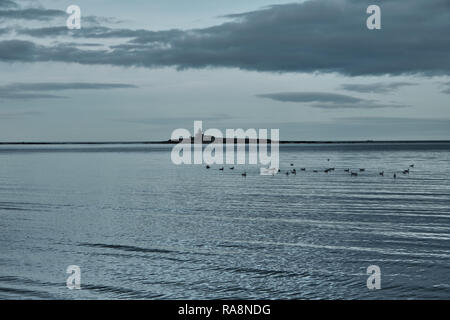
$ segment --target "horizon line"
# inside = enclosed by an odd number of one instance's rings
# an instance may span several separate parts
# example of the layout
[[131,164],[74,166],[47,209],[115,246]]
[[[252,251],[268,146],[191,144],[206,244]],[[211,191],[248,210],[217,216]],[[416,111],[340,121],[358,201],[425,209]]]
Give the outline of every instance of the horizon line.
[[[108,145],[131,144],[178,144],[178,142],[167,140],[161,141],[59,141],[61,142],[53,141],[22,141],[4,142],[0,142],[0,145]],[[279,141],[279,144],[345,144],[368,143],[450,143],[450,140],[433,139],[431,140],[283,140]],[[212,142],[203,142],[203,144],[208,144]],[[271,144],[270,140],[267,144]],[[246,144],[248,144],[247,140]]]

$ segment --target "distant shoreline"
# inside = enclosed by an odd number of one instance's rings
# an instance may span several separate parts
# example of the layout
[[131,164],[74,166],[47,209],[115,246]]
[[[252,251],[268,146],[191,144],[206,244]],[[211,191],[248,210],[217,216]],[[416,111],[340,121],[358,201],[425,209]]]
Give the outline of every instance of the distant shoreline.
[[[107,142],[103,141],[93,142],[79,141],[81,142],[0,142],[0,145],[132,145],[150,145],[173,144],[177,144],[180,142],[166,141],[115,141]],[[284,141],[280,141],[279,144],[372,144],[403,143],[450,143],[450,140],[367,140],[329,141],[305,141],[288,140]],[[204,144],[209,144],[209,142],[204,142]],[[248,141],[245,143],[248,144]],[[270,144],[270,141],[267,143]]]

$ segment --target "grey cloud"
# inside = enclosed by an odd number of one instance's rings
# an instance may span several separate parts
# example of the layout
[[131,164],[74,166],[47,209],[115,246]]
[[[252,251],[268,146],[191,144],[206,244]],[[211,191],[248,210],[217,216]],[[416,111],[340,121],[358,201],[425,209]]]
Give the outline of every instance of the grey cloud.
[[126,21],[113,17],[93,16],[84,16],[83,21],[84,23],[95,24],[120,24],[125,22]]
[[445,86],[447,87],[443,89],[442,92],[442,93],[449,94],[450,94],[450,82],[446,82],[448,83],[444,83],[444,87]]
[[[0,0],[0,21],[5,20],[25,20],[48,21],[57,18],[64,18],[68,16],[66,12],[62,10],[50,9],[39,7],[26,8],[22,8],[16,3],[12,1],[6,0]],[[89,24],[96,25],[104,23],[113,24],[121,23],[122,21],[118,19],[109,17],[87,16],[82,17],[83,22]],[[45,27],[40,29],[46,29]],[[68,29],[64,27],[63,28]]]
[[[85,36],[85,28],[78,30],[73,31],[64,26],[59,26],[57,27],[53,27],[33,28],[29,28],[17,29],[17,33],[21,35],[26,35],[34,37],[47,37],[66,36],[70,36],[77,37],[81,35]],[[93,28],[88,28],[91,29]]]
[[0,61],[16,61],[31,62],[36,59],[32,57],[39,53],[35,53],[36,49],[36,45],[33,43],[28,41],[12,40],[6,41],[0,41]]
[[56,27],[30,28],[17,29],[17,33],[22,35],[26,35],[34,37],[43,37],[68,36],[78,38],[98,38],[102,39],[115,38],[134,38],[138,36],[143,36],[150,31],[140,30],[118,29],[113,29],[106,27],[96,26],[84,27],[78,30],[70,30],[65,26],[58,26]]
[[[446,0],[411,0],[407,2],[400,0],[392,0],[382,3],[382,30],[370,31],[365,26],[367,16],[366,9],[373,1],[365,0],[311,0],[307,2],[278,5],[251,12],[228,16],[232,21],[213,27],[183,31],[179,30],[156,31],[119,29],[103,29],[80,31],[80,36],[99,38],[132,38],[131,40],[108,50],[79,50],[72,46],[64,45],[53,47],[38,46],[32,43],[23,43],[0,42],[0,59],[10,61],[57,61],[87,64],[100,64],[149,67],[172,66],[179,68],[231,67],[248,70],[282,72],[336,72],[352,76],[363,75],[379,75],[420,74],[427,75],[450,74],[450,43],[447,38],[450,27],[450,2]],[[60,28],[48,28],[37,31],[27,30],[23,32],[37,37],[68,32]],[[14,53],[10,52],[13,45],[17,47]],[[418,23],[426,18],[428,23]]]
[[415,83],[405,82],[397,82],[385,83],[377,82],[379,83],[365,84],[344,84],[340,87],[345,90],[363,93],[386,93],[394,91],[402,87],[416,85]]
[[320,92],[284,92],[280,93],[263,94],[257,95],[258,97],[267,98],[277,101],[284,102],[310,102],[343,103],[354,103],[363,101],[361,99],[346,95],[330,93]]
[[[104,45],[100,43],[76,42],[71,42],[69,43],[64,43],[64,45],[76,47],[101,47]],[[57,45],[61,45],[61,43],[57,42],[56,43]]]
[[372,100],[368,100],[346,95],[322,92],[284,92],[282,93],[276,93],[256,95],[259,97],[266,98],[281,102],[308,103],[307,106],[315,108],[332,110],[335,109],[368,109],[391,108],[402,108],[408,106],[395,104],[385,104]]
[[0,120],[10,119],[14,119],[18,118],[39,116],[43,114],[42,112],[38,111],[25,111],[23,112],[16,112],[0,113]]
[[17,3],[13,2],[15,1],[7,0],[0,0],[0,8],[5,8],[9,9],[12,8],[16,8],[18,7]]
[[7,92],[16,91],[50,91],[73,90],[91,90],[106,89],[129,88],[137,88],[137,86],[129,84],[115,83],[96,83],[74,82],[70,83],[48,82],[42,83],[16,83],[0,86],[0,91],[9,91]]
[[0,86],[0,99],[57,99],[68,98],[64,96],[56,95],[41,92],[46,92],[70,90],[96,90],[128,88],[137,88],[136,86],[128,84],[114,83],[80,83],[76,82],[70,83],[53,83],[49,82],[47,83],[16,83]]
[[66,17],[66,12],[59,10],[48,9],[34,8],[25,8],[27,9],[11,10],[0,10],[0,20],[5,19],[12,19],[35,20],[49,20],[55,18],[62,17]]
[[[50,47],[36,44],[30,41],[16,40],[7,40],[5,41],[0,41],[0,61],[10,61],[31,62],[44,61],[67,62],[85,64],[99,64],[124,65],[124,61],[118,56],[113,54],[106,50],[81,50],[72,45],[60,44]],[[127,65],[132,65],[129,62]]]
[[30,93],[16,93],[0,92],[0,100],[4,99],[15,100],[24,100],[43,99],[65,99],[68,97],[48,94]]
[[310,105],[311,107],[315,108],[331,110],[336,109],[371,109],[394,108],[406,108],[410,106],[399,104],[387,104],[371,101],[363,101],[363,102],[351,104],[330,103],[326,104],[317,103]]

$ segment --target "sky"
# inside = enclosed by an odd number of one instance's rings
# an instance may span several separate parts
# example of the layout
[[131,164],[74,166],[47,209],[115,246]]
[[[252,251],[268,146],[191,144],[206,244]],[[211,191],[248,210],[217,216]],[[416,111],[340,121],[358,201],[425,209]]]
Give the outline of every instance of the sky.
[[[279,129],[281,140],[385,140],[450,139],[450,0],[310,0],[300,1],[264,0],[132,0],[128,1],[112,0],[0,0],[0,141],[122,141],[167,140],[176,128],[185,128],[193,132],[193,120],[202,120],[204,129],[268,128]],[[381,7],[381,30],[370,30],[366,27],[367,7],[375,3]],[[81,8],[81,30],[68,30],[66,8],[74,3]]]

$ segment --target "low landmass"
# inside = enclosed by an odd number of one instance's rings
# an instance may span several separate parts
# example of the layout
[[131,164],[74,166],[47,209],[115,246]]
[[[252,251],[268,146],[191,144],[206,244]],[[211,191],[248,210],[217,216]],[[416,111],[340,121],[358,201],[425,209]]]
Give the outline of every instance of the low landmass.
[[[88,141],[52,142],[36,141],[0,142],[0,145],[119,145],[142,144],[140,145],[151,144],[177,144],[182,141],[164,140],[162,141]],[[393,143],[450,143],[450,140],[340,140],[336,141],[330,140],[283,140],[278,142],[281,144],[350,144]],[[259,144],[263,142],[263,140],[253,139],[239,139],[228,139],[227,143],[232,143]],[[204,144],[208,144],[215,140],[210,141],[203,141]],[[271,144],[271,140],[264,140],[265,143]],[[225,143],[227,139],[223,139],[222,143]],[[193,138],[190,143],[194,143]]]

